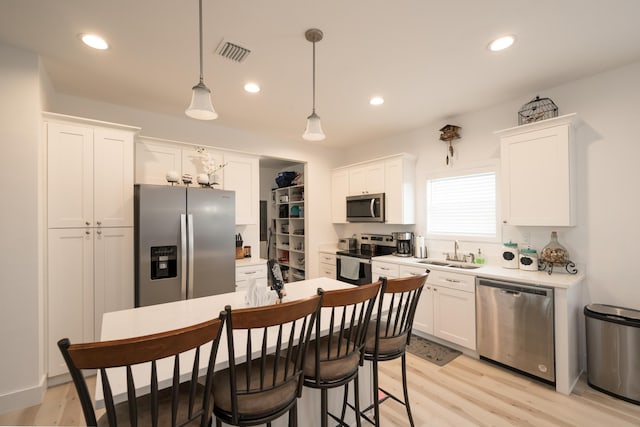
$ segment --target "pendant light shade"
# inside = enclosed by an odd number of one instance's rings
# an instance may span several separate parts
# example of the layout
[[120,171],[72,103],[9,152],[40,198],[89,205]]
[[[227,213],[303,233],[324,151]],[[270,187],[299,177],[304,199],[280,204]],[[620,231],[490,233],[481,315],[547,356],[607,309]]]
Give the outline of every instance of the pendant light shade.
[[313,81],[312,90],[313,96],[312,113],[307,119],[307,125],[304,134],[302,135],[303,139],[310,141],[320,141],[325,139],[326,137],[322,130],[320,118],[316,113],[315,108],[315,68],[316,70],[315,61],[315,43],[322,40],[323,34],[321,30],[313,28],[315,29],[310,29],[305,32],[305,38],[313,44],[313,74],[312,83]]
[[186,115],[192,118],[202,120],[211,120],[216,119],[218,115],[213,107],[211,99],[211,92],[207,86],[203,83],[203,46],[202,23],[202,0],[199,0],[199,45],[200,67],[200,78],[199,83],[192,88],[192,98],[191,103],[185,112]]

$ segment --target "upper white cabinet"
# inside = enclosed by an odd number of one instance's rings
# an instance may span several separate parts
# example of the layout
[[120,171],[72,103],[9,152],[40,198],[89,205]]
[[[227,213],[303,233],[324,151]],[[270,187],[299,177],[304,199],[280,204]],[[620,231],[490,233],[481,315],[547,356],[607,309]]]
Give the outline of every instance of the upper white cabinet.
[[223,168],[224,184],[224,190],[236,191],[236,224],[257,224],[259,216],[259,159],[253,156],[249,156],[232,153],[224,153],[224,160],[227,165]]
[[[197,151],[197,147],[193,145],[140,136],[136,143],[135,174],[135,182],[141,184],[168,185],[166,178],[167,171],[176,171],[181,178],[183,174],[190,174],[193,179],[192,185],[197,185],[197,176],[205,172],[203,164],[203,154]],[[216,167],[225,166],[213,173],[213,178],[217,188],[236,192],[236,224],[240,225],[251,224],[258,224],[259,214],[259,157],[214,149],[206,147],[207,152]]]
[[181,148],[165,143],[157,142],[141,138],[136,143],[135,158],[135,183],[140,184],[144,184],[167,185],[166,176],[167,172],[174,171],[182,176],[182,152]]
[[133,226],[133,137],[138,128],[106,124],[49,113],[44,114],[47,146],[48,228],[103,227],[112,227]]
[[352,195],[385,193],[385,222],[389,224],[415,224],[415,157],[407,154],[400,154],[385,158],[335,169],[332,172],[331,183],[332,223],[346,223],[346,197]]
[[331,205],[332,223],[346,223],[346,198],[349,194],[349,169],[345,168],[333,170],[331,176]]
[[354,167],[349,169],[349,195],[377,194],[385,192],[385,166],[384,161],[377,161]]
[[573,153],[574,128],[577,121],[577,114],[571,114],[496,132],[501,139],[502,188],[503,220],[506,224],[520,226],[575,226],[575,157]]

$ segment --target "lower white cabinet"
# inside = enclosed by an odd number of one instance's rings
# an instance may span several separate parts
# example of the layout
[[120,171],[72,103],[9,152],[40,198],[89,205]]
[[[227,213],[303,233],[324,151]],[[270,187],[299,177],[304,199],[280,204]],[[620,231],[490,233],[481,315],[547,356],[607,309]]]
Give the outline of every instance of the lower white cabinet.
[[63,338],[69,338],[72,343],[89,342],[100,338],[102,315],[106,312],[132,308],[134,301],[133,244],[133,227],[115,228],[49,229],[48,234],[48,270],[47,274],[48,310],[48,377],[67,373],[67,369],[57,346],[57,341]]
[[243,266],[236,266],[236,283],[235,281],[236,291],[242,291],[248,288],[252,280],[256,281],[258,285],[267,287],[267,267],[266,263]]
[[336,258],[335,254],[324,253],[320,252],[319,255],[319,276],[333,279],[337,278],[336,262]]
[[[414,330],[431,335],[473,350],[476,350],[475,317],[475,276],[437,270],[431,270],[417,306],[414,322]],[[400,266],[400,277],[425,273],[425,267]]]

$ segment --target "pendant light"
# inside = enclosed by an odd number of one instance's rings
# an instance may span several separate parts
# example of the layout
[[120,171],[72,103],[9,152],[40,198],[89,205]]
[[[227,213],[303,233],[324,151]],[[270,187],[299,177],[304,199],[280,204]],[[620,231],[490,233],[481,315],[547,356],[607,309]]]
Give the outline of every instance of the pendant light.
[[185,112],[186,115],[192,118],[202,120],[215,120],[218,116],[213,107],[211,99],[211,92],[207,86],[203,83],[203,46],[202,23],[202,0],[199,0],[199,44],[200,66],[200,82],[191,89],[193,90],[191,104]]
[[325,139],[325,135],[321,127],[320,117],[315,113],[315,72],[316,68],[315,63],[315,43],[321,41],[323,37],[323,34],[321,30],[313,28],[306,31],[305,34],[306,40],[313,43],[313,101],[312,112],[310,116],[308,116],[306,129],[303,135],[302,134],[303,139],[311,141],[320,141]]

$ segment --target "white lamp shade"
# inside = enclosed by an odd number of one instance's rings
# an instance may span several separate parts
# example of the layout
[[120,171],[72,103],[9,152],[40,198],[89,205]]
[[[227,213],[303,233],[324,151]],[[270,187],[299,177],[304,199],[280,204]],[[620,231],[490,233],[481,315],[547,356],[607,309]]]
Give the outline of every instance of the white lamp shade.
[[320,118],[314,111],[307,119],[307,125],[304,134],[302,135],[303,139],[311,141],[320,141],[325,139],[325,135],[322,129],[321,124]]
[[210,90],[201,82],[192,88],[193,90],[191,104],[185,112],[186,115],[192,118],[202,120],[215,120],[218,116],[213,107],[211,99]]

